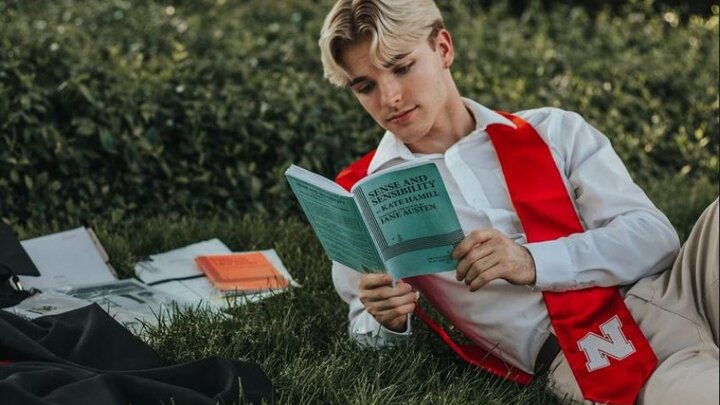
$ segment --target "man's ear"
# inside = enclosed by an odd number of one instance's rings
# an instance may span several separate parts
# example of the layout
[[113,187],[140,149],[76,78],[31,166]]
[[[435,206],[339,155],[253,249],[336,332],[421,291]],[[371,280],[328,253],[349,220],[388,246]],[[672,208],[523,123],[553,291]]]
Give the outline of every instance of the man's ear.
[[445,29],[440,29],[437,34],[435,41],[435,48],[441,58],[443,64],[443,68],[448,69],[452,64],[454,60],[454,49],[451,35],[449,31]]

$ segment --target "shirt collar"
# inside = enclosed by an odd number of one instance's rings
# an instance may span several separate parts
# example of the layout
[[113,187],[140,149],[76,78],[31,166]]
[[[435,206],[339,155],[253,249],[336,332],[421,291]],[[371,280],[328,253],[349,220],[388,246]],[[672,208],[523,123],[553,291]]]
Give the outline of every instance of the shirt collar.
[[[401,159],[408,161],[415,159],[416,157],[405,144],[400,141],[393,133],[386,131],[377,148],[374,156],[368,168],[368,174],[372,174],[378,170],[384,165],[394,159]],[[487,126],[493,124],[501,124],[516,128],[515,124],[508,119],[494,111],[472,100],[466,98],[462,98],[464,105],[468,108],[475,119],[476,125],[475,129],[472,133],[482,132],[486,130]]]

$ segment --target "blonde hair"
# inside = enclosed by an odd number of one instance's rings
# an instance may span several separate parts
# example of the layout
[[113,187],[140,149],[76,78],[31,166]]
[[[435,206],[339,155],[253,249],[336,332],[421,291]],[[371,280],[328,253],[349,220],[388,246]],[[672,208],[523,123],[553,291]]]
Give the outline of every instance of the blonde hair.
[[389,67],[410,52],[420,40],[427,39],[432,47],[438,32],[444,27],[441,13],[433,0],[338,0],[325,19],[318,43],[321,50],[321,58],[325,77],[333,84],[340,87],[347,86],[348,74],[340,63],[341,54],[344,49],[366,39],[370,39],[370,61],[377,67]]

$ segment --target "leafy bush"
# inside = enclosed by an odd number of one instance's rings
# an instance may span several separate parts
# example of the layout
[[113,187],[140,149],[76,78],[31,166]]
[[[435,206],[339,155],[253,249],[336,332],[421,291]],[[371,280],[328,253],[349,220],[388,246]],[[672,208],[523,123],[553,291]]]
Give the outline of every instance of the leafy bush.
[[[281,215],[297,209],[282,174],[291,162],[329,176],[376,144],[381,132],[346,91],[335,90],[323,80],[315,41],[323,17],[333,1],[302,0],[229,2],[216,0],[158,2],[154,1],[0,0],[0,217],[10,222],[37,223],[52,221],[75,223],[102,216],[116,222],[139,215],[168,215],[209,212],[231,215],[252,211]],[[518,17],[505,0],[481,10],[469,0],[439,1],[454,36],[458,54],[454,75],[462,93],[495,109],[512,110],[551,105],[578,111],[608,136],[639,180],[665,176],[718,179],[718,6],[708,15],[681,20],[677,12],[646,2],[632,2],[616,12],[597,11],[590,14],[582,8],[560,5],[547,11],[534,1]]]

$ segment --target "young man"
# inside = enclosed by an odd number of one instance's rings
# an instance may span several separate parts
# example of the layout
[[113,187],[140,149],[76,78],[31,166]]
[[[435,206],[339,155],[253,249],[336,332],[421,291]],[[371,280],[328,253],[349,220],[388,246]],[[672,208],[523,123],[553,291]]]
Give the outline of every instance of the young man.
[[[513,115],[501,114],[460,96],[450,72],[454,56],[452,37],[444,27],[441,14],[432,0],[339,0],[325,19],[319,42],[325,75],[332,84],[350,88],[362,106],[386,132],[375,151],[344,172],[354,179],[411,160],[431,157],[438,165],[466,236],[452,254],[459,260],[457,271],[424,276],[394,283],[388,275],[360,273],[334,262],[332,279],[339,294],[349,305],[350,335],[361,344],[382,348],[410,337],[412,313],[418,313],[416,290],[474,344],[487,350],[506,363],[530,375],[549,365],[548,382],[557,395],[579,401],[710,404],[718,402],[718,201],[704,213],[678,257],[679,239],[666,217],[658,211],[631,178],[606,137],[574,113],[551,108],[522,111]],[[569,203],[565,209],[548,206],[575,229],[547,239],[534,236],[556,226],[553,215],[545,215],[544,188],[560,191]],[[517,151],[528,150],[526,142],[502,140],[518,134],[542,141],[524,156],[551,163],[518,171]],[[541,179],[558,179],[555,186],[524,183],[523,177],[540,172]],[[600,309],[591,315],[582,312],[591,303]],[[632,378],[641,378],[635,386],[623,384]],[[596,319],[607,308],[607,319]],[[519,198],[525,188],[535,190]],[[563,351],[556,349],[556,334]]]

